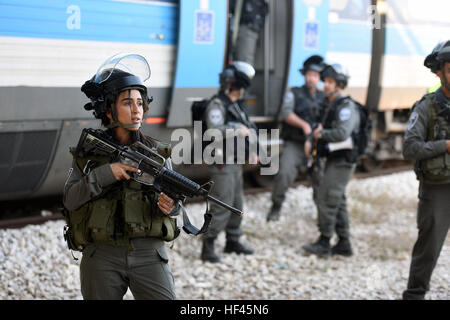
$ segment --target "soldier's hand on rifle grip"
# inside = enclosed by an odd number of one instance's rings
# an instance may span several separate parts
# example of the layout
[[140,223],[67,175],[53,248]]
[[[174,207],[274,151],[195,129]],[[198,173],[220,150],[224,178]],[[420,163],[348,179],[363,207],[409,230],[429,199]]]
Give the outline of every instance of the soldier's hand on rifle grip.
[[140,170],[136,168],[125,165],[119,162],[115,162],[117,163],[113,163],[110,165],[113,173],[117,181],[124,180],[128,180],[131,178],[129,174],[128,175],[126,171],[140,173]]
[[314,131],[314,137],[316,141],[321,138],[321,134],[320,134],[323,129],[322,123],[321,125],[320,123]]
[[175,204],[174,200],[169,197],[166,194],[162,193],[161,192],[157,203],[160,210],[165,214],[169,214],[174,208]]
[[447,153],[450,153],[450,140],[446,140],[445,143],[446,141],[446,145]]
[[238,131],[239,136],[246,137],[246,136],[250,136],[251,133],[250,132],[249,128],[244,125],[241,125],[241,126]]

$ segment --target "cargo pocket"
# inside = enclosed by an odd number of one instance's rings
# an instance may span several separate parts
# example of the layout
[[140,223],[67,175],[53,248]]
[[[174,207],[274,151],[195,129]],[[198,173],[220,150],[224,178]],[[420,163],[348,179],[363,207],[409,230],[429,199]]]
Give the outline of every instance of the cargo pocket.
[[94,202],[93,205],[91,216],[88,223],[88,227],[90,231],[92,239],[96,242],[106,242],[110,240],[114,232],[114,215],[116,211],[117,205],[117,200],[101,199]]
[[146,234],[146,226],[148,226],[147,217],[148,213],[150,209],[149,203],[143,199],[142,192],[128,192],[125,197],[123,204],[123,209],[124,215],[127,231],[130,237],[144,237]]
[[433,174],[439,174],[439,173],[444,167],[444,162],[450,161],[450,160],[447,160],[447,156],[445,155],[446,156],[439,155],[439,156],[428,159],[425,162],[425,169]]
[[162,262],[167,263],[168,263],[169,259],[169,258],[166,251],[165,251],[164,247],[158,247],[160,248],[156,248],[156,250]]
[[327,193],[326,203],[328,207],[335,208],[337,207],[342,199],[342,192],[338,191],[340,190],[333,189],[329,189]]

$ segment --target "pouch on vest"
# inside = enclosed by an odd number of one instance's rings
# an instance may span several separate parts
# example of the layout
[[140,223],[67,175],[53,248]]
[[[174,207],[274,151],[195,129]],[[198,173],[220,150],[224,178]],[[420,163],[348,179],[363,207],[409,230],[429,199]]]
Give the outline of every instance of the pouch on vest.
[[91,203],[92,207],[91,215],[88,222],[88,229],[90,230],[91,236],[94,242],[99,242],[99,243],[112,241],[111,240],[114,233],[114,215],[116,211],[117,207],[117,200],[113,199],[99,199]]
[[68,211],[65,213],[67,225],[64,230],[64,237],[67,242],[68,246],[70,250],[82,251],[86,245],[90,242],[89,237],[87,226],[89,208],[90,204],[86,204],[77,210],[72,211]]
[[446,153],[441,155],[434,157],[430,159],[426,159],[426,161],[423,161],[423,166],[422,168],[425,175],[425,181],[437,183],[441,182],[443,183],[447,183],[449,179],[450,159],[450,154]]
[[149,226],[151,221],[150,212],[150,204],[149,202],[141,191],[128,191],[124,194],[124,198],[122,202],[127,234],[131,237],[145,237],[147,230],[146,226]]

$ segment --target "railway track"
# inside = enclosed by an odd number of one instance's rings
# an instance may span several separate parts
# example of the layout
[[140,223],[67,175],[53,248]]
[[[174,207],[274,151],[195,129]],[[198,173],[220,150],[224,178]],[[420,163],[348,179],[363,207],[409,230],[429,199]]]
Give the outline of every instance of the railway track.
[[[17,228],[21,228],[30,225],[35,225],[42,224],[48,221],[59,220],[63,219],[61,197],[46,198],[29,200],[25,202],[21,201],[14,201],[3,203],[0,202],[0,229]],[[373,171],[369,172],[357,172],[354,176],[355,179],[363,179],[373,177],[386,175],[405,171],[412,170],[412,165],[401,162],[395,162],[393,166],[384,167],[384,165],[379,167]],[[265,187],[248,187],[244,189],[244,195],[250,195],[271,191],[271,186]],[[304,177],[300,177],[300,180],[296,181],[291,187],[295,187],[301,185],[310,186],[310,182]],[[197,203],[204,200],[200,197],[196,197],[187,199],[186,203]]]

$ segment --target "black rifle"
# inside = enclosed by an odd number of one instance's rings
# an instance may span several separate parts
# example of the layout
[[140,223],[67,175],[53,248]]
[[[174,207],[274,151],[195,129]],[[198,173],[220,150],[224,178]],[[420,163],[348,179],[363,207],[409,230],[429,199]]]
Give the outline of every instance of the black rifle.
[[[229,210],[233,213],[238,215],[243,216],[243,212],[208,194],[214,182],[209,182],[205,185],[201,186],[175,171],[165,167],[165,158],[139,141],[129,146],[125,146],[119,145],[113,142],[110,137],[101,130],[87,129],[83,129],[77,148],[77,152],[82,156],[92,155],[97,156],[106,156],[112,158],[119,159],[121,163],[140,169],[140,173],[131,173],[130,178],[142,184],[149,186],[158,193],[162,192],[174,200],[184,202],[188,196],[190,198],[197,196],[203,197],[205,200],[209,200]],[[212,216],[207,212],[205,215],[205,222],[200,232],[190,224],[189,220],[185,214],[183,216],[185,224],[182,228],[188,233],[197,234],[205,232]],[[142,149],[161,161],[155,160],[143,154],[139,149]],[[185,213],[185,209],[181,206],[183,213]]]
[[[230,107],[229,111],[237,118],[240,123],[244,125],[248,128],[250,132],[249,136],[245,137],[245,143],[246,153],[250,156],[251,145],[255,146],[257,154],[259,159],[257,164],[262,167],[270,167],[270,159],[268,163],[261,163],[260,159],[269,159],[266,151],[259,141],[259,135],[258,128],[253,122],[249,120],[247,115],[240,106],[238,102],[236,102]],[[244,113],[245,117],[241,114]]]

